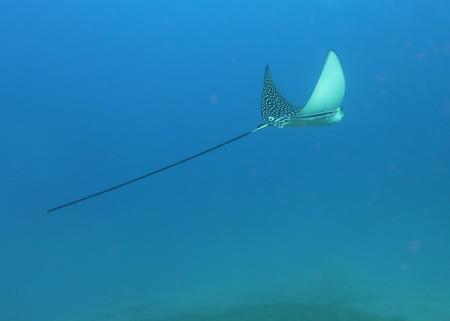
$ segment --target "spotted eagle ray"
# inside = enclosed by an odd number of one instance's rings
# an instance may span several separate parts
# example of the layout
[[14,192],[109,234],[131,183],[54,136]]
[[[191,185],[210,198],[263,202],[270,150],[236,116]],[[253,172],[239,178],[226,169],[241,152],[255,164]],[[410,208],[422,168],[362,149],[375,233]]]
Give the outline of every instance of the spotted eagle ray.
[[333,124],[341,121],[344,115],[342,110],[341,103],[345,93],[345,79],[341,63],[336,53],[330,49],[320,75],[312,94],[305,105],[302,107],[295,106],[282,96],[273,82],[269,66],[266,66],[265,71],[261,106],[261,110],[264,123],[250,130],[219,144],[140,176],[89,195],[77,199],[49,209],[48,213],[56,211],[104,194],[177,166],[201,156],[259,131],[267,127],[275,127],[279,128],[290,127],[316,126]]

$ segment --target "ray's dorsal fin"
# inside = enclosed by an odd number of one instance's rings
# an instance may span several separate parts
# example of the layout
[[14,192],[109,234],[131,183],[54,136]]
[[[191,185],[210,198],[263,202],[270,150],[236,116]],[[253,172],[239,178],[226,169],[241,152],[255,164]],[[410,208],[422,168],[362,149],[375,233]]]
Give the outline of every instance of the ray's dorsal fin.
[[269,66],[267,65],[265,69],[263,89],[262,95],[261,110],[264,121],[269,123],[273,122],[283,116],[291,115],[295,113],[301,109],[288,102],[280,93],[273,82]]

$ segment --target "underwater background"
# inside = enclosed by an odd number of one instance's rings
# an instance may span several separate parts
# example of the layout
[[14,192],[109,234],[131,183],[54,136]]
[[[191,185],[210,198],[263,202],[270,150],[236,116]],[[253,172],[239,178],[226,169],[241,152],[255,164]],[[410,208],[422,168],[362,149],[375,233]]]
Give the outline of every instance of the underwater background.
[[[193,0],[189,1],[3,0],[0,4],[0,321],[41,321],[248,320],[297,321],[372,320],[450,321],[450,1],[281,1]],[[275,83],[287,99],[301,106],[311,94],[330,47],[341,57],[347,82],[343,122],[333,126],[286,129],[269,128],[205,156],[135,184],[49,215],[48,208],[134,177],[214,145],[261,124],[260,104],[264,66],[270,64]]]

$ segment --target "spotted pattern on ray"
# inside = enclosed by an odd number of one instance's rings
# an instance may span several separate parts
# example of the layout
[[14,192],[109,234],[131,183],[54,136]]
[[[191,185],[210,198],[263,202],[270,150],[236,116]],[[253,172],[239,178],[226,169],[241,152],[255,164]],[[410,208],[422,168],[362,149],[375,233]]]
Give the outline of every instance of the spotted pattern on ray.
[[262,98],[262,103],[261,110],[263,119],[267,122],[271,123],[271,125],[278,127],[284,127],[288,123],[290,118],[297,113],[301,109],[291,104],[281,95],[273,82],[269,66],[266,66],[264,78],[264,82]]

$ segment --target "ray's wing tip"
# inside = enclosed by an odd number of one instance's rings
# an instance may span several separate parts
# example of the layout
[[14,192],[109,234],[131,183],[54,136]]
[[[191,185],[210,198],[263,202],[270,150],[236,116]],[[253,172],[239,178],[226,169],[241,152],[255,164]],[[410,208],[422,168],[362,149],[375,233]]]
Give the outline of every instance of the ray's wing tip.
[[328,54],[336,54],[337,56],[337,51],[333,48],[329,48],[328,50]]
[[336,50],[332,48],[329,48],[327,56],[328,59],[330,56],[334,56],[340,63],[340,59],[339,55],[338,55]]

